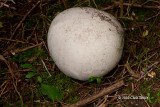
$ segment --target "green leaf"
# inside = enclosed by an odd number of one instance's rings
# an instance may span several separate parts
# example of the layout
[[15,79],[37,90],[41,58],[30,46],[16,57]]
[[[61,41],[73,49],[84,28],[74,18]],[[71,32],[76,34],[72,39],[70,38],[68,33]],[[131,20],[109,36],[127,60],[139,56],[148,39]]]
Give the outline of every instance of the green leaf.
[[143,32],[143,37],[149,36],[148,35],[149,33],[147,29],[146,31]]
[[101,82],[101,78],[98,78],[96,79],[98,84],[102,83]]
[[30,64],[24,64],[22,65],[21,66],[21,67],[29,69],[34,69],[35,67]]
[[43,84],[41,84],[41,88],[40,89],[43,95],[47,95],[50,99],[52,99],[53,102],[56,101],[58,100],[56,99],[61,100],[62,100],[63,96],[62,95],[57,88],[54,87],[49,85]]
[[37,80],[40,82],[42,82],[42,78],[39,76],[38,75]]
[[95,77],[91,76],[90,75],[89,82],[93,82],[95,79]]
[[154,97],[150,97],[150,93],[147,93],[148,99],[147,99],[149,103],[152,103],[151,99],[154,99]]
[[26,77],[27,79],[28,77],[28,79],[33,77],[35,74],[34,72],[31,72],[27,74]]
[[152,103],[151,99],[147,100],[150,102],[148,103]]

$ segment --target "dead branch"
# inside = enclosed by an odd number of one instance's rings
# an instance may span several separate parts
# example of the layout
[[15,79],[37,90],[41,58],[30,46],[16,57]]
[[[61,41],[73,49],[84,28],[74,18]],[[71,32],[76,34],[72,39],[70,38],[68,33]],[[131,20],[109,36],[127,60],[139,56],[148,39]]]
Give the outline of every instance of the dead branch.
[[89,97],[85,99],[81,100],[74,104],[70,105],[65,105],[61,107],[77,107],[88,104],[89,103],[90,103],[98,98],[99,98],[105,95],[110,93],[111,92],[112,92],[121,87],[124,85],[124,81],[122,80],[120,81],[119,81],[116,83],[104,89],[100,92]]
[[10,39],[12,39],[16,32],[18,30],[22,23],[31,12],[40,2],[39,0],[26,14],[19,23],[11,36]]

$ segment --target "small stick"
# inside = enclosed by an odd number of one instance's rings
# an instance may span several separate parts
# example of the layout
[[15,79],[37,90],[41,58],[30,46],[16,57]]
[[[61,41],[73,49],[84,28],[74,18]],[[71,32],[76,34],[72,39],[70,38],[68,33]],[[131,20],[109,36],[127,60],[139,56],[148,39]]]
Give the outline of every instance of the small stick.
[[0,56],[0,60],[2,60],[8,67],[9,71],[11,74],[12,82],[15,89],[20,98],[22,103],[21,106],[23,107],[23,99],[15,84],[14,79],[14,77],[15,79],[14,74],[9,62],[1,55]]
[[0,40],[4,40],[9,41],[22,43],[33,44],[31,43],[30,43],[23,41],[10,39],[6,38],[1,38],[0,36]]
[[8,84],[7,82],[6,84],[2,90],[0,95],[0,99],[3,94]]
[[[143,69],[143,72],[145,72],[146,70],[149,70],[149,71],[144,74],[144,75],[141,76],[141,78],[138,79],[138,81],[141,80],[142,78],[145,77],[148,73],[151,72],[153,66],[157,65],[159,62],[155,62],[155,63],[153,63],[152,65],[149,66],[148,67],[147,69]],[[149,69],[150,69],[150,70]]]
[[118,98],[114,97],[110,100],[110,101],[104,104],[105,107],[106,107],[115,100]]
[[12,39],[16,32],[18,30],[22,23],[31,12],[40,2],[39,0],[27,13],[22,19],[17,26],[10,38],[11,39]]
[[63,99],[63,101],[68,98],[68,96],[72,94],[74,92],[75,92],[85,85],[89,83],[87,80],[86,82],[85,82],[81,84],[80,85],[80,86],[76,88],[71,92],[66,95]]
[[123,17],[123,0],[120,0],[120,17]]
[[121,87],[124,85],[124,81],[122,80],[120,81],[119,81],[116,83],[104,89],[100,92],[89,97],[85,99],[81,100],[74,104],[70,105],[65,105],[61,107],[77,107],[82,106],[91,102],[97,99],[98,98],[99,98],[111,92],[112,92]]
[[8,82],[6,81],[4,82],[3,83],[0,87],[1,88]]
[[92,0],[96,8],[98,8],[97,4],[96,4],[95,0]]
[[39,21],[37,21],[37,23],[33,29],[33,30],[30,36],[28,38],[27,36],[27,41],[29,41],[32,37],[32,36],[34,33],[38,25]]
[[[143,99],[146,103],[148,107],[150,107],[150,106],[146,100],[144,99]],[[143,96],[142,93],[141,96]]]
[[42,63],[50,77],[52,76],[47,68],[45,63],[44,62],[42,58],[40,58],[42,62]]
[[118,6],[118,4],[110,6],[100,9],[103,11],[112,9]]
[[10,0],[12,3],[16,4],[14,0]]
[[[105,106],[104,106],[108,98],[108,95],[107,95],[105,96],[104,96],[103,100],[99,101],[96,105],[96,107],[107,107]],[[103,101],[103,102],[102,103],[102,101]]]
[[131,68],[128,62],[128,60],[125,65],[129,72],[132,76],[138,79],[141,77],[135,73]]
[[29,47],[19,50],[12,51],[12,54],[17,54],[15,53],[23,52],[29,49],[42,45],[43,43],[42,42],[40,43]]
[[147,21],[153,18],[158,16],[160,13],[159,11],[159,13],[151,17],[146,19],[145,21]]
[[49,51],[46,44],[45,43],[43,39],[42,38],[42,42],[48,53],[49,53]]
[[16,8],[15,7],[11,7],[7,4],[3,3],[0,2],[0,8],[4,6],[8,8],[10,8],[14,10],[16,10]]
[[[156,9],[160,9],[160,6],[151,6],[145,5],[133,4],[127,3],[123,3],[123,6],[130,6],[134,7],[143,8]],[[115,2],[116,6],[118,3],[120,5],[122,3],[118,2]]]

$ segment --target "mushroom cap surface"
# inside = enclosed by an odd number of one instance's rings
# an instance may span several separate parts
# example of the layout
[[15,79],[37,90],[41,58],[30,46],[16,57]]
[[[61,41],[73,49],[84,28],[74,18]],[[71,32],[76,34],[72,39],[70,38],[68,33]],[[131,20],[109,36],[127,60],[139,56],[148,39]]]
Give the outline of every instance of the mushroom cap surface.
[[103,76],[106,74],[110,71],[117,65],[121,58],[123,49],[124,41],[123,34],[123,30],[119,22],[110,14],[93,8],[85,7],[74,7],[76,8],[72,8],[65,10],[57,15],[53,20],[50,26],[47,39],[48,46],[51,56],[58,67],[63,73],[72,78],[84,81],[84,80],[88,80],[90,76],[97,77]]

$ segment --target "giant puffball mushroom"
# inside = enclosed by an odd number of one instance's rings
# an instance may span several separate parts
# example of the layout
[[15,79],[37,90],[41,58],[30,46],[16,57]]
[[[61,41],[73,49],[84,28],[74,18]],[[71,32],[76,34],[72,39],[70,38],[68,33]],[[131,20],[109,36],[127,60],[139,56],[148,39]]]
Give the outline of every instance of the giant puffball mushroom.
[[48,46],[51,56],[58,67],[63,73],[72,78],[84,81],[84,80],[88,80],[90,76],[97,77],[103,76],[106,74],[110,71],[117,65],[120,60],[122,54],[124,42],[123,34],[123,30],[119,22],[110,14],[93,8],[85,7],[74,7],[76,8],[72,8],[65,10],[57,15],[52,22],[49,29],[47,41],[48,42]]

